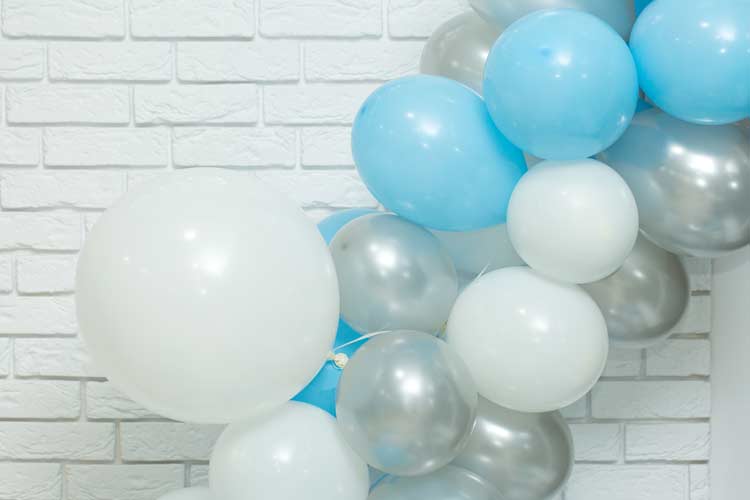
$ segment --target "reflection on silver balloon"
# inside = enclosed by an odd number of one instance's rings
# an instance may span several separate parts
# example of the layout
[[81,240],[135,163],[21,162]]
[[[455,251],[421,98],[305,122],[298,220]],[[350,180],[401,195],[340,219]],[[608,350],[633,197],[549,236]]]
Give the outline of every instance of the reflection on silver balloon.
[[457,456],[463,448],[473,426],[478,398],[475,386],[467,367],[454,351],[445,342],[425,333],[410,331],[397,331],[375,336],[352,357],[344,369],[339,386],[336,410],[338,422],[348,443],[370,465],[390,474],[409,476],[429,473],[447,464]]
[[501,31],[488,23],[474,12],[466,12],[449,20],[438,28],[433,34],[425,46],[422,54],[420,66],[421,73],[446,77],[464,84],[481,94],[484,68],[490,49],[499,36]]
[[416,477],[399,477],[389,476],[379,483],[369,496],[368,500],[506,500],[490,483],[467,470],[452,466],[448,466],[430,474]]
[[664,250],[640,235],[633,250],[619,270],[605,279],[583,286],[598,304],[606,320],[610,339],[613,344],[621,347],[642,348],[652,345],[668,337],[672,329],[678,322],[686,310],[690,294],[687,274],[682,263],[678,257]]
[[702,257],[715,257],[738,249],[750,243],[750,135],[735,125],[704,126],[683,122],[656,109],[652,109],[636,114],[630,127],[618,142],[600,155],[600,159],[619,172],[630,186],[639,208],[641,229],[656,244],[674,253]]
[[356,330],[364,333],[384,330],[409,329],[437,333],[446,321],[457,295],[458,286],[456,272],[449,255],[436,237],[426,230],[395,215],[381,213],[359,217],[345,225],[335,236],[330,245],[339,281],[341,300],[341,314],[345,321]]
[[467,469],[492,482],[500,493],[503,500],[537,500],[550,498],[562,489],[570,475],[574,462],[573,443],[569,427],[559,412],[539,413],[522,413],[504,408],[480,397],[475,427],[465,449],[452,464]]
[[483,17],[503,29],[522,17],[537,10],[570,8],[582,10],[594,15],[606,22],[622,36],[625,40],[629,39],[630,33],[636,18],[634,0],[469,0],[473,8]]

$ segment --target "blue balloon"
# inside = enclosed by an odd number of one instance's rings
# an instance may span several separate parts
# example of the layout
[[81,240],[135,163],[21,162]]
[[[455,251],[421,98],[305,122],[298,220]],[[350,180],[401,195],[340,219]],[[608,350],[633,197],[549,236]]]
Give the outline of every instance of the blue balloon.
[[750,0],[655,0],[639,17],[632,32],[630,43],[638,70],[641,86],[648,97],[662,110],[682,120],[702,124],[724,124],[740,120],[750,115]]
[[[335,416],[336,412],[335,408],[336,392],[341,374],[341,370],[332,361],[327,361],[312,381],[292,399],[314,405]],[[328,244],[340,229],[349,222],[361,216],[377,212],[370,209],[349,209],[329,215],[318,224],[318,229]],[[343,353],[350,357],[367,341],[361,341],[340,349],[338,347],[360,338],[361,334],[352,329],[347,323],[340,319],[334,346],[337,353]]]
[[637,14],[638,15],[654,0],[635,0],[636,15]]
[[492,48],[485,69],[483,91],[490,113],[500,131],[512,142],[532,155],[545,159],[562,160],[582,159],[597,154],[615,142],[626,130],[635,112],[638,95],[638,81],[634,62],[625,42],[611,27],[596,17],[582,11],[564,9],[534,12],[517,21],[507,28]]
[[508,141],[494,126],[481,97],[466,86],[442,77],[419,75],[395,80],[377,89],[364,103],[356,116],[352,133],[352,150],[360,175],[371,192],[387,209],[418,224],[434,229],[453,231],[473,230],[504,223],[511,191],[527,168],[522,152]]

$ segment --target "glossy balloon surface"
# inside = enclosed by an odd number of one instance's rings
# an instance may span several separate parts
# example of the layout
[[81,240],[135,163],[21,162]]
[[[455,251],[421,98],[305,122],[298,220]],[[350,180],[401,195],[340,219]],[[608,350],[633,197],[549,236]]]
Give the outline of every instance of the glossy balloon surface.
[[430,474],[414,477],[387,477],[377,485],[370,495],[369,500],[504,500],[496,489],[486,480],[464,469],[448,466]]
[[363,180],[372,193],[386,208],[407,219],[433,229],[458,231],[479,229],[504,222],[510,192],[526,169],[522,152],[503,137],[494,125],[480,96],[467,87],[449,79],[428,75],[417,75],[396,80],[382,86],[367,99],[356,116],[352,133],[352,148],[355,162]]
[[478,396],[475,385],[465,364],[445,342],[425,333],[409,331],[388,332],[374,337],[351,358],[344,370],[340,383],[337,404],[338,422],[348,443],[371,466],[391,474],[406,476],[425,474],[443,467],[456,457],[463,448],[474,423]]
[[663,248],[678,254],[706,257],[717,257],[750,244],[750,133],[735,125],[703,126],[680,121],[655,108],[639,113],[622,139],[599,157],[623,177],[631,188],[638,205],[642,231],[653,241]]
[[737,121],[750,115],[750,15],[750,2],[743,0],[659,0],[648,6],[639,17],[633,29],[630,45],[637,65],[642,89],[659,108],[682,120],[705,124],[722,124]]
[[516,146],[537,157],[558,160],[574,160],[594,155],[614,143],[626,129],[635,111],[638,94],[638,81],[634,62],[626,44],[611,28],[594,16],[577,10],[552,10],[536,12],[521,19],[506,29],[492,48],[485,69],[483,92],[490,113],[499,130]]

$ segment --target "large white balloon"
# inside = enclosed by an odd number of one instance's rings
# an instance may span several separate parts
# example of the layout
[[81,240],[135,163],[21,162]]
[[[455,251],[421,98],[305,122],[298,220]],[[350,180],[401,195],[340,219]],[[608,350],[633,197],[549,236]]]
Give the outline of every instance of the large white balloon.
[[599,280],[615,272],[622,264],[633,248],[638,234],[638,211],[634,197],[625,181],[613,170],[603,163],[593,160],[586,159],[571,161],[543,161],[523,176],[513,192],[508,209],[508,232],[516,251],[527,264],[542,274],[570,283],[586,283]]
[[446,338],[468,365],[482,396],[504,407],[524,412],[542,412],[556,410],[571,404],[588,392],[602,373],[608,355],[608,339],[605,319],[594,300],[579,286],[562,283],[542,276],[526,267],[510,267],[485,274],[469,286],[458,298],[447,325]]
[[203,423],[224,423],[239,420],[284,404],[312,379],[325,361],[335,335],[339,308],[338,286],[331,256],[315,225],[297,207],[251,175],[214,169],[198,169],[171,174],[128,193],[98,221],[88,238],[79,260],[77,280],[77,306],[81,333],[96,365],[128,396],[152,410],[170,418]]
[[275,412],[249,421],[230,425],[222,435],[215,446],[211,459],[209,476],[211,488],[218,500],[300,500],[366,500],[369,488],[369,475],[367,466],[344,440],[333,417],[316,407],[302,403],[290,402]]
[[209,489],[204,487],[195,487],[191,488],[187,488],[173,491],[165,495],[161,496],[158,500],[214,500],[214,497]]

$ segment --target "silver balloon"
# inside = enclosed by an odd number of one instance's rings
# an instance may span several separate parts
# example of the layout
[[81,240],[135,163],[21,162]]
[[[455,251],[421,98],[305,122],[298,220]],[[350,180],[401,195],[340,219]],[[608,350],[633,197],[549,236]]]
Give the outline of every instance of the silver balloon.
[[469,0],[472,7],[483,17],[503,29],[522,17],[536,10],[568,8],[583,10],[600,18],[614,28],[625,40],[629,39],[630,33],[636,18],[634,0]]
[[640,348],[647,347],[665,339],[681,318],[687,308],[690,292],[687,273],[679,258],[657,246],[642,235],[640,235],[633,250],[619,270],[612,275],[600,281],[583,285],[586,290],[596,301],[603,313],[606,320],[610,339],[614,345],[629,348]]
[[491,481],[500,493],[503,500],[538,500],[551,498],[562,489],[569,477],[574,463],[573,443],[569,427],[559,412],[539,413],[521,413],[501,407],[485,399],[480,398],[475,426],[465,449],[452,464],[466,469]]
[[467,470],[452,466],[448,466],[430,474],[416,477],[399,477],[389,476],[379,483],[373,490],[367,500],[505,500],[492,484]]
[[381,213],[363,216],[351,221],[338,231],[330,245],[339,281],[341,300],[341,314],[345,321],[356,330],[362,332],[403,329],[409,329],[437,333],[446,321],[457,296],[458,287],[457,274],[450,256],[436,237],[426,230],[395,215]]
[[338,423],[348,444],[371,466],[388,473],[403,476],[426,474],[446,465],[458,455],[465,445],[474,423],[478,398],[476,387],[465,364],[445,342],[425,333],[410,331],[396,331],[376,336],[358,350],[345,367],[340,380],[336,407]]
[[750,244],[750,135],[735,124],[710,126],[686,123],[670,116],[657,109],[651,109],[636,114],[631,125],[619,141],[600,155],[600,159],[616,170],[626,181],[634,194],[639,210],[641,229],[656,244],[673,253],[703,257],[717,257]]
[[473,12],[466,12],[449,20],[438,28],[429,39],[423,50],[420,65],[421,73],[446,77],[467,85],[481,94],[484,68],[490,50],[502,31],[490,24]]

